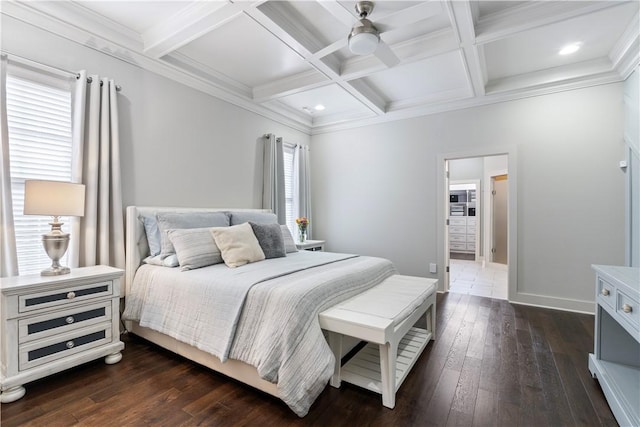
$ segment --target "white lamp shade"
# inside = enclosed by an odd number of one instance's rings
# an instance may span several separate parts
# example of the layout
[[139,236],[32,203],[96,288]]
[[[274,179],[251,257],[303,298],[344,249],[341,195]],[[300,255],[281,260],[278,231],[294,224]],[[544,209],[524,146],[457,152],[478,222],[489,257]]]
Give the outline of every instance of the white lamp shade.
[[85,196],[85,185],[67,182],[38,180],[25,180],[25,188],[24,215],[31,215],[62,216],[84,216]]
[[379,41],[378,35],[368,32],[359,32],[361,33],[354,34],[350,37],[348,42],[350,51],[357,55],[368,55],[374,53],[378,45]]

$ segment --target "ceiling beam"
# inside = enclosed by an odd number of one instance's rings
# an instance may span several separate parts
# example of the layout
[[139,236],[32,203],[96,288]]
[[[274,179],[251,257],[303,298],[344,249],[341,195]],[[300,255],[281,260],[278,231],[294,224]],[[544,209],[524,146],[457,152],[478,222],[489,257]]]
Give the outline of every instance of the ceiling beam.
[[144,54],[157,59],[181,47],[241,15],[244,9],[253,6],[249,3],[241,2],[236,3],[215,1],[205,1],[192,3],[172,16],[157,23],[142,34],[144,45]]
[[550,2],[529,2],[525,5],[509,8],[482,18],[478,22],[476,28],[476,43],[484,44],[499,40],[519,33],[528,30],[563,21],[611,7],[622,4],[616,1],[607,2],[556,1]]
[[485,94],[486,74],[486,70],[484,67],[484,61],[480,60],[479,48],[476,44],[475,24],[471,7],[469,2],[447,2],[447,7],[449,14],[452,27],[459,41],[463,57],[463,62],[467,76],[469,85],[475,95],[481,96]]

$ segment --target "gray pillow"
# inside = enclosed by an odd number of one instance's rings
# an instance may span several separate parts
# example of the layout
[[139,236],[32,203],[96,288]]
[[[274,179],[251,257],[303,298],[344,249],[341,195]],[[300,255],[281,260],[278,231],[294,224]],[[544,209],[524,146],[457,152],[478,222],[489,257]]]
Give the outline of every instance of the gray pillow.
[[176,252],[168,236],[168,230],[175,229],[187,229],[211,227],[220,227],[229,226],[229,215],[225,212],[194,212],[174,213],[159,213],[156,215],[161,238],[161,255],[165,257]]
[[157,221],[156,214],[152,213],[153,214],[143,214],[139,215],[139,219],[143,221],[142,222],[144,226],[148,244],[150,252],[150,256],[154,257],[160,254],[161,250],[161,239],[160,232]]
[[298,250],[294,240],[290,232],[290,231],[286,225],[280,225],[281,230],[283,238],[285,248],[285,252],[288,253],[298,252]]
[[283,236],[281,228],[279,224],[260,224],[250,221],[249,222],[264,254],[266,259],[282,257],[286,256]]
[[185,229],[169,230],[168,235],[175,249],[180,266],[181,271],[185,271],[203,267],[224,262],[220,250],[216,244],[209,228],[196,228],[194,229]]
[[238,225],[247,222],[253,222],[259,224],[270,224],[277,223],[277,217],[275,214],[268,212],[261,212],[249,211],[245,212],[239,211],[237,212],[233,211],[229,212],[230,216],[230,225]]

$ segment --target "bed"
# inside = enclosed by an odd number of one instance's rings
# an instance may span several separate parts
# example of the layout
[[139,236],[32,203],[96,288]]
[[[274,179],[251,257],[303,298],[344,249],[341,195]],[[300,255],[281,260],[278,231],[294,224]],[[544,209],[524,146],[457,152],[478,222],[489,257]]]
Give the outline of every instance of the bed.
[[345,254],[301,251],[287,251],[286,255],[247,264],[237,268],[229,268],[223,262],[186,271],[161,265],[151,265],[143,263],[151,251],[144,222],[150,217],[230,214],[236,221],[259,218],[270,211],[255,209],[201,209],[132,206],[127,208],[126,231],[125,313],[123,317],[128,331],[189,359],[281,399],[299,416],[304,417],[333,374],[335,359],[320,329],[318,313],[380,283],[395,273],[395,269],[389,260]]

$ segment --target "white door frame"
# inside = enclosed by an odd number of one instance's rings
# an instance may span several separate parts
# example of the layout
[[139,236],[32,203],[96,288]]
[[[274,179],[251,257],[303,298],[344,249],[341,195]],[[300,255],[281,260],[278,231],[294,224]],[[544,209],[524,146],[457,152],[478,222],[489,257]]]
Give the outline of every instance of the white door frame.
[[438,290],[447,292],[449,288],[449,276],[446,269],[445,259],[449,260],[446,254],[448,250],[448,240],[445,235],[448,204],[448,195],[446,201],[445,198],[449,189],[444,187],[448,180],[445,171],[445,163],[450,160],[468,158],[507,155],[509,177],[508,184],[508,280],[508,300],[515,299],[517,292],[517,247],[517,168],[517,145],[481,148],[474,150],[438,154],[437,170],[437,228],[438,264],[445,267],[440,269],[438,276],[440,282]]

